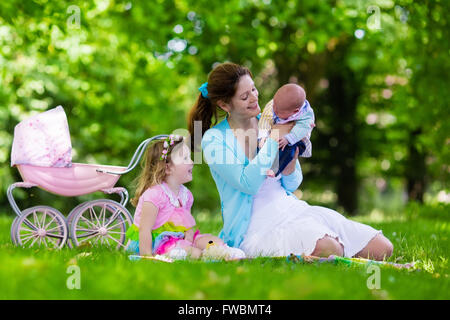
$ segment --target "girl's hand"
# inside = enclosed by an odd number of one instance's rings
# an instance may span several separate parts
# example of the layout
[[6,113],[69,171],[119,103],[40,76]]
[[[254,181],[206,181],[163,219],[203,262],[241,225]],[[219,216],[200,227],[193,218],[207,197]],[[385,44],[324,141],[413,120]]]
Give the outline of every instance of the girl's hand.
[[298,159],[299,149],[300,148],[296,147],[296,151],[294,156],[292,160],[285,168],[282,172],[282,175],[287,176],[291,174],[294,172],[296,164],[296,160]]
[[140,256],[144,257],[152,257],[155,255],[151,254],[144,254]]
[[193,240],[194,232],[192,228],[188,230],[185,233],[185,240],[190,241],[188,242],[193,242]]

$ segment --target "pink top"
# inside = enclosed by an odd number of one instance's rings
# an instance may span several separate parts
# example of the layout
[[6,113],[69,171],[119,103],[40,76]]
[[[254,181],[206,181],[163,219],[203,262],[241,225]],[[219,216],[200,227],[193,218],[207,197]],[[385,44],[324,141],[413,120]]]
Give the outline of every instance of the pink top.
[[134,219],[134,224],[139,227],[143,202],[151,202],[159,209],[153,229],[157,229],[165,223],[168,222],[172,222],[176,226],[182,226],[190,228],[196,225],[195,220],[190,212],[193,202],[193,195],[185,186],[181,185],[178,196],[175,196],[167,184],[163,182],[164,183],[149,188],[140,196],[136,209]]

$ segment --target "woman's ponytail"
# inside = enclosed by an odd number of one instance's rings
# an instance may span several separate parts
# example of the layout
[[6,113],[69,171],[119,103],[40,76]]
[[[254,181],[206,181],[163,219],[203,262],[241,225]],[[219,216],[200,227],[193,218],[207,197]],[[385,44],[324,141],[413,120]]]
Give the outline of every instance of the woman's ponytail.
[[210,98],[204,98],[200,93],[195,104],[189,113],[188,118],[188,129],[190,133],[191,139],[191,149],[194,151],[198,151],[198,146],[194,142],[195,133],[194,135],[195,127],[195,122],[200,120],[201,124],[201,137],[203,136],[204,132],[210,128],[212,123],[213,116],[216,122],[217,120],[217,107],[212,104]]
[[[219,119],[218,114],[221,109],[217,106],[219,101],[229,103],[236,92],[237,85],[241,77],[245,75],[252,77],[250,70],[246,67],[231,62],[227,62],[217,65],[211,72],[208,77],[208,81],[202,85],[199,89],[201,91],[196,102],[188,115],[188,127],[191,137],[191,150],[198,151],[198,140],[196,144],[194,138],[196,137],[194,133],[196,121],[201,121],[201,137],[212,125],[216,124]],[[224,110],[222,114],[226,114]]]

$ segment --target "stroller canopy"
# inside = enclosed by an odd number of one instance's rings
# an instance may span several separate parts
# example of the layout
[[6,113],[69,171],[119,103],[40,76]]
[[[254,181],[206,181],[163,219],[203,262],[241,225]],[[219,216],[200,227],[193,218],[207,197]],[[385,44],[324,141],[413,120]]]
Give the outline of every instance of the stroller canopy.
[[67,118],[63,108],[60,106],[29,118],[17,124],[14,130],[14,136],[11,155],[11,166],[23,164],[28,165],[48,167],[67,167],[71,166],[71,150],[72,150],[69,130]]

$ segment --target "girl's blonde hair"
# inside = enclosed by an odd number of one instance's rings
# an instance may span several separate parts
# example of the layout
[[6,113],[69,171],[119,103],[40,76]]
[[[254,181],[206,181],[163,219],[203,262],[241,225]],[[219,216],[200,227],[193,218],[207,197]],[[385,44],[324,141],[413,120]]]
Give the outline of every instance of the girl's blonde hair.
[[162,183],[166,177],[166,164],[171,163],[171,155],[174,148],[178,145],[183,142],[183,138],[174,142],[174,144],[168,147],[167,159],[161,159],[162,152],[164,148],[164,142],[167,140],[157,140],[147,147],[144,158],[141,162],[141,167],[142,169],[135,181],[136,188],[135,197],[131,199],[132,205],[136,207],[140,197],[148,188]]

